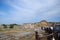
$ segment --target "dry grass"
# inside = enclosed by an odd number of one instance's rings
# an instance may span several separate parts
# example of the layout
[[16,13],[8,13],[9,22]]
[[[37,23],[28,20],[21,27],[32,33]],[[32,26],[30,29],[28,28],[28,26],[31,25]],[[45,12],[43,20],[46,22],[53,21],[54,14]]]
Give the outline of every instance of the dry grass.
[[[5,30],[0,31],[0,33],[4,33],[2,34],[7,35],[12,39],[10,40],[16,40],[15,37],[16,36],[11,35],[13,34],[17,35],[17,33],[24,32],[24,33],[27,32],[32,32],[32,30],[24,29],[25,30],[21,29],[12,29],[8,30],[4,29]],[[30,36],[32,37],[27,38],[27,36],[22,36],[24,37],[18,36],[17,38],[20,40],[34,40],[34,35]],[[6,40],[4,39],[6,38],[2,39],[2,40]],[[1,39],[0,38],[0,40],[1,40]]]

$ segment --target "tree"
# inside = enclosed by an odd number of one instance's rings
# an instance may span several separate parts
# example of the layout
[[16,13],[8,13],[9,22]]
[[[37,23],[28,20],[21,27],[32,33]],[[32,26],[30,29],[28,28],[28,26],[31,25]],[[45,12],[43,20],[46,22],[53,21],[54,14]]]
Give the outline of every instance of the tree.
[[1,24],[5,27],[3,28],[7,28],[7,25],[5,24]]
[[11,24],[14,25],[19,25],[15,23],[16,24]]
[[14,28],[14,25],[12,24],[10,24],[10,28]]

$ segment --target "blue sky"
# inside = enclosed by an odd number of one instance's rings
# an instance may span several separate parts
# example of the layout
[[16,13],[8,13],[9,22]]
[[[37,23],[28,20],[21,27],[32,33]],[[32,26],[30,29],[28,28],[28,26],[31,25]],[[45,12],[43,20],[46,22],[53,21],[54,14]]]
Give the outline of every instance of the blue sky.
[[6,23],[4,24],[18,23],[16,24],[27,23],[38,22],[42,20],[45,20],[55,22],[60,22],[60,0],[0,0],[0,24]]

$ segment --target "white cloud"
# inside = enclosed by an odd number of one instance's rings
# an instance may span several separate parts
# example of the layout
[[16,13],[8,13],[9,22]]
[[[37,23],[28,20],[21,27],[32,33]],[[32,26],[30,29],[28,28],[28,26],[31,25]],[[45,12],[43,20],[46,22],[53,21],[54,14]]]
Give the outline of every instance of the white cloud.
[[[60,14],[59,14],[60,12],[58,11],[58,9],[60,10],[60,9],[59,9],[60,7],[59,8],[55,6],[60,6],[58,5],[59,3],[58,4],[59,0],[8,0],[6,2],[8,5],[10,5],[11,7],[13,7],[13,10],[9,12],[11,13],[11,17],[10,17],[10,20],[19,21],[21,20],[29,21],[33,19],[39,18],[40,17],[40,19],[48,19],[47,17],[51,18],[54,17],[54,15],[58,15],[58,14],[60,15]],[[59,13],[58,12],[59,12]],[[58,13],[58,14],[57,13]]]

